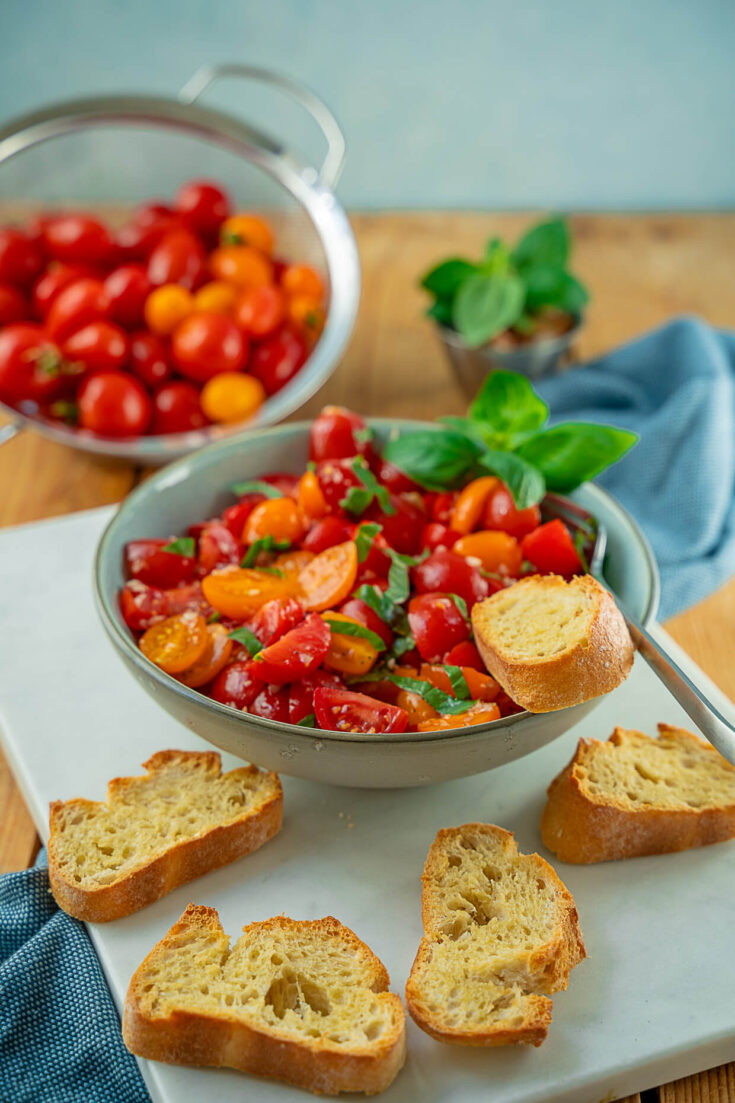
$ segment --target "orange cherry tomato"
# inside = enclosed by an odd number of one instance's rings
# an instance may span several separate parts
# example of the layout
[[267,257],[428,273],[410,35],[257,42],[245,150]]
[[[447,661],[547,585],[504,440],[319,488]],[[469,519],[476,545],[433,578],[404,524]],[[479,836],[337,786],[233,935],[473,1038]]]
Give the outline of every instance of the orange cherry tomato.
[[326,315],[324,309],[318,299],[305,295],[295,295],[288,302],[288,315],[301,329],[309,339],[314,340],[320,335],[324,327]]
[[209,259],[210,270],[215,279],[229,281],[242,289],[259,287],[273,282],[273,268],[271,262],[259,251],[249,246],[225,245],[214,250]]
[[200,312],[217,313],[232,315],[238,295],[238,288],[231,283],[223,280],[213,280],[201,287],[194,295],[195,309]]
[[273,561],[272,566],[281,571],[287,576],[297,578],[302,569],[310,563],[315,557],[313,553],[305,549],[296,549],[279,554]]
[[352,540],[330,547],[316,556],[299,574],[298,583],[303,595],[302,600],[308,610],[321,611],[331,608],[346,599],[354,587],[358,569],[358,556],[356,544]]
[[234,316],[236,323],[254,337],[266,337],[274,333],[285,319],[287,312],[287,300],[282,290],[268,283],[246,290],[240,294],[235,305]]
[[[322,663],[327,667],[347,675],[361,675],[366,673],[374,666],[379,654],[378,650],[366,639],[332,630],[331,643]],[[347,615],[331,612],[322,616],[330,622],[348,623],[359,626],[360,622]]]
[[151,331],[162,336],[168,335],[187,317],[195,310],[194,296],[187,289],[177,284],[165,284],[155,289],[147,296],[144,307],[144,316],[146,324]]
[[169,674],[179,674],[192,667],[201,659],[205,652],[209,641],[206,622],[202,616],[190,610],[178,615],[169,617],[147,629],[140,640],[140,648],[147,658]]
[[408,713],[409,721],[409,725],[416,726],[420,723],[438,717],[437,711],[418,694],[413,692],[401,689],[398,694],[395,703],[402,708]]
[[[460,668],[467,684],[471,697],[477,701],[490,702],[495,700],[500,692],[500,685],[491,675],[485,674],[470,667],[464,666]],[[441,666],[426,664],[422,664],[419,676],[422,680],[426,680],[444,692],[454,696],[449,677],[445,669]]]
[[213,608],[225,616],[240,620],[246,619],[269,601],[294,596],[294,580],[255,569],[228,566],[214,571],[202,580],[202,591],[205,598]]
[[478,724],[482,724],[500,719],[501,715],[499,707],[493,703],[481,703],[460,714],[452,715],[440,715],[435,718],[420,722],[417,726],[417,730],[425,732],[462,728]]
[[281,286],[289,297],[297,296],[309,296],[314,299],[321,300],[324,294],[324,283],[318,272],[312,267],[301,264],[287,266],[281,276]]
[[268,255],[272,254],[274,245],[274,234],[268,222],[257,215],[246,213],[239,213],[226,218],[220,228],[220,240],[223,245],[245,245],[253,247]]
[[229,638],[228,630],[221,624],[207,625],[208,642],[202,657],[192,666],[183,672],[179,677],[179,681],[192,688],[197,688],[204,685],[213,679],[227,664],[231,656],[234,645],[233,640]]
[[485,476],[476,479],[471,482],[460,491],[451,514],[449,522],[450,529],[463,535],[472,532],[480,522],[488,497],[501,482],[496,476]]
[[299,480],[297,491],[297,501],[302,512],[309,520],[316,520],[324,516],[328,511],[328,506],[320,485],[316,472],[308,471]]
[[245,524],[243,532],[243,542],[250,544],[269,535],[276,540],[294,543],[304,535],[305,527],[297,504],[290,496],[265,500],[255,506]]
[[226,371],[212,377],[205,384],[201,392],[200,401],[202,411],[212,422],[235,423],[246,420],[254,415],[266,399],[266,392],[259,380],[252,376],[239,372]]
[[520,544],[513,536],[501,531],[483,530],[462,536],[452,547],[452,551],[462,556],[478,559],[483,569],[492,573],[502,573],[516,579],[520,574],[523,562],[523,555]]

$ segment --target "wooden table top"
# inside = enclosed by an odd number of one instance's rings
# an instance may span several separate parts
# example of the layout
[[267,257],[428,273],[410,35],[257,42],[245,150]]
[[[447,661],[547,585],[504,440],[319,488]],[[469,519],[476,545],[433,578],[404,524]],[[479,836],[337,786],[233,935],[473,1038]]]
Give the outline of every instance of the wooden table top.
[[[352,220],[358,239],[363,269],[363,293],[357,326],[347,354],[326,387],[296,416],[314,416],[325,402],[348,405],[367,415],[426,417],[463,412],[465,404],[423,311],[426,304],[416,277],[445,254],[477,254],[489,236],[516,237],[531,219],[528,214],[430,213],[355,214]],[[663,215],[579,215],[570,219],[575,242],[574,268],[592,289],[593,298],[576,352],[582,359],[598,355],[679,313],[694,313],[717,326],[733,326],[732,258],[735,253],[735,214]],[[95,459],[27,431],[0,449],[0,525],[8,526],[120,501],[144,474],[131,466]],[[666,627],[688,653],[730,697],[735,698],[735,669],[731,658],[735,641],[735,578],[715,594],[667,623]],[[25,868],[33,861],[38,845],[35,829],[6,763],[0,755],[0,873]],[[644,1093],[646,1103],[735,1103],[735,1063]],[[625,1103],[643,1103],[638,1094]]]

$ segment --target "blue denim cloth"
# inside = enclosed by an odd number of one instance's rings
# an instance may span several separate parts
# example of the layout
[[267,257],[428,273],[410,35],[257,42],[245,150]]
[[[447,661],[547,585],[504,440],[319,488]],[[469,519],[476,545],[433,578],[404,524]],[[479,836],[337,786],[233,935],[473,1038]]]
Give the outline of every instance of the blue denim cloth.
[[681,318],[578,369],[540,382],[536,388],[551,408],[552,422],[575,420],[606,423],[636,431],[641,441],[619,462],[596,480],[628,509],[650,540],[661,570],[662,596],[659,619],[663,620],[705,597],[735,573],[735,333],[718,331],[697,319]]
[[50,891],[44,851],[33,869],[0,877],[0,1099],[5,1103],[150,1103],[150,1098],[135,1061],[123,1044],[119,1019],[99,963],[83,924],[60,911]]

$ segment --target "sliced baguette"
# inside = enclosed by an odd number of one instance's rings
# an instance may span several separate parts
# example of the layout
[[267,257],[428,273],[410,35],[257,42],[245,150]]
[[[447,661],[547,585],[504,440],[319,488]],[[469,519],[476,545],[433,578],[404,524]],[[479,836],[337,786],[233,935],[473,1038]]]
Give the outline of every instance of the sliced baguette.
[[282,916],[250,924],[231,949],[215,909],[190,904],[179,920],[149,954],[131,979],[124,1008],[123,1035],[128,1050],[141,1057],[175,1064],[225,1066],[290,1083],[317,1093],[332,1094],[349,1091],[373,1094],[388,1087],[405,1061],[405,1015],[399,997],[388,991],[389,977],[382,963],[354,933],[331,916],[317,921],[298,921]]
[[712,746],[685,730],[660,723],[657,740],[635,730],[616,729],[606,742],[581,739],[569,765],[551,782],[540,826],[545,846],[565,862],[582,864],[671,852],[716,843],[735,837],[735,767],[725,760]]
[[583,702],[609,692],[625,680],[633,665],[634,649],[625,621],[608,591],[589,575],[576,577],[568,581],[552,575],[526,578],[474,605],[471,617],[477,645],[487,669],[516,703],[535,714],[553,711]]
[[536,854],[520,854],[512,834],[492,824],[470,824],[440,831],[430,849],[423,874],[422,913],[425,932],[407,982],[406,995],[408,1011],[419,1026],[438,1041],[475,1046],[497,1046],[516,1043],[541,1044],[548,1033],[552,1004],[547,994],[567,987],[570,970],[586,956],[574,901],[550,865]]
[[222,775],[220,754],[213,752],[160,751],[144,764],[147,775],[115,779],[109,782],[106,803],[77,798],[50,804],[49,872],[52,891],[60,907],[69,914],[85,921],[104,922],[122,917],[152,903],[176,887],[257,849],[279,831],[282,820],[282,791],[278,776],[247,765]]

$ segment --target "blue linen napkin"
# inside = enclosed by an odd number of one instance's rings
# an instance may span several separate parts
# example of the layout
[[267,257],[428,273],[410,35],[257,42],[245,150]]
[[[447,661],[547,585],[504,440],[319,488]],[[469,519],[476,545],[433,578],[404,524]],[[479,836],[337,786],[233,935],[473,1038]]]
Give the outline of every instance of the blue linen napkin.
[[680,318],[584,366],[540,382],[536,388],[550,407],[552,423],[569,420],[604,422],[639,433],[640,441],[623,459],[596,480],[629,510],[651,542],[661,571],[662,597],[658,619],[663,620],[705,597],[735,573],[735,333],[718,331],[696,318]]
[[135,1061],[123,1044],[119,1019],[98,960],[83,924],[62,912],[51,895],[44,851],[40,853],[35,868],[0,876],[0,1100],[15,1103],[150,1103],[150,1098]]

